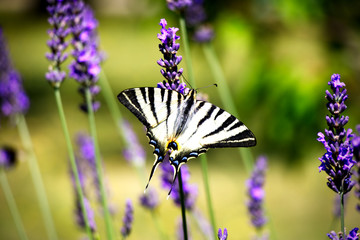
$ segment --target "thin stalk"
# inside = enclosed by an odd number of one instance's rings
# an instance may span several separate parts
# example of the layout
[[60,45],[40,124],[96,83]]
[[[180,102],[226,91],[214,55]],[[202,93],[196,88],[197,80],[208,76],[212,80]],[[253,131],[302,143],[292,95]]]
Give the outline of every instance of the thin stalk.
[[209,186],[208,177],[208,170],[207,159],[206,155],[202,155],[200,158],[203,171],[203,178],[205,191],[206,197],[208,204],[208,210],[210,218],[210,220],[214,235],[215,239],[217,238],[217,232],[215,228],[216,226],[215,217],[212,205],[212,203]]
[[9,184],[7,180],[6,174],[3,168],[0,168],[0,182],[10,211],[15,223],[16,228],[19,236],[21,240],[27,240],[28,238],[25,231],[17,206]]
[[85,229],[89,239],[93,239],[93,234],[92,234],[88,220],[87,212],[85,208],[84,201],[84,194],[81,185],[79,177],[77,165],[75,160],[75,156],[71,141],[70,135],[68,129],[62,102],[59,88],[54,88],[54,93],[58,110],[61,123],[64,135],[70,161],[71,168],[75,178],[76,191],[80,200],[81,205],[82,213],[84,217],[85,225]]
[[[217,57],[213,47],[211,43],[203,44],[202,46],[204,53],[214,77],[220,84],[220,87],[217,88],[220,96],[223,103],[227,108],[229,112],[233,114],[234,116],[239,117],[237,109],[231,96],[231,92],[226,80],[220,64]],[[251,153],[249,149],[245,148],[238,148],[239,151],[246,170],[249,175],[253,167],[253,158]]]
[[52,216],[45,189],[38,163],[34,150],[32,142],[28,128],[26,122],[24,115],[20,114],[16,116],[17,118],[17,126],[20,137],[23,145],[27,152],[28,156],[28,163],[32,179],[35,189],[40,209],[42,215],[46,230],[48,238],[54,240],[58,239]]
[[[180,23],[180,28],[182,36],[182,41],[184,49],[184,53],[186,61],[188,76],[189,74],[189,81],[192,88],[196,88],[195,80],[193,72],[192,63],[189,44],[186,27],[186,23],[183,14],[181,14],[179,19]],[[200,157],[201,161],[204,186],[207,200],[209,214],[211,221],[212,226],[214,230],[215,237],[216,239],[217,234],[215,231],[215,220],[214,213],[212,205],[210,190],[208,177],[207,160],[207,159],[204,155]]]
[[105,101],[109,108],[110,113],[115,125],[116,125],[119,136],[121,137],[124,143],[127,143],[127,138],[121,128],[122,120],[122,115],[119,109],[119,104],[116,100],[116,96],[115,96],[107,79],[106,75],[104,71],[101,71],[100,76],[101,80],[99,82],[100,86],[101,84],[102,91]]
[[109,210],[106,193],[103,179],[104,179],[103,175],[103,171],[101,159],[99,146],[97,136],[96,126],[94,112],[92,107],[92,103],[90,90],[88,86],[85,89],[86,100],[87,104],[88,116],[90,131],[94,145],[95,151],[95,161],[96,169],[99,180],[100,193],[101,197],[101,202],[103,210],[105,222],[106,227],[107,239],[113,239],[113,233],[111,216]]
[[[116,100],[116,96],[113,92],[104,71],[101,71],[99,84],[101,85],[102,91],[105,101],[109,108],[110,113],[116,127],[119,135],[122,139],[124,145],[129,145],[127,137],[122,129],[122,122],[123,120],[122,115],[119,109],[119,104]],[[154,223],[160,235],[162,240],[168,239],[164,231],[158,216],[152,209],[151,214]],[[141,181],[141,187],[144,187],[146,183],[145,168],[143,164],[142,165],[136,164],[132,164],[135,168]]]
[[182,179],[181,169],[179,169],[178,176],[179,189],[180,195],[181,208],[182,216],[183,232],[184,236],[184,240],[186,240],[188,239],[188,235],[186,219],[186,213],[185,202],[183,190]]
[[343,233],[345,238],[346,234],[345,231],[344,216],[344,194],[341,190],[340,197],[341,201],[340,205],[341,203],[340,207],[341,206],[340,210],[341,208],[341,230]]

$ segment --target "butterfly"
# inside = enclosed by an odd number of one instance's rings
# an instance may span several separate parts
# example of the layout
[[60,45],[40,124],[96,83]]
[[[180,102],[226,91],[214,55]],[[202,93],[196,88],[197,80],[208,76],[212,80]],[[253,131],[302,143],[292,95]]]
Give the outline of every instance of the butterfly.
[[250,147],[256,145],[256,139],[254,135],[244,124],[231,114],[220,108],[208,102],[196,99],[196,90],[192,89],[185,95],[175,91],[160,88],[147,87],[135,88],[127,89],[118,94],[118,100],[136,116],[145,126],[147,130],[146,136],[150,139],[149,144],[154,147],[154,151],[155,159],[146,188],[147,188],[152,177],[157,167],[165,158],[168,153],[170,163],[174,169],[173,184],[182,164],[186,163],[190,158],[195,158],[204,153],[210,148],[239,147]]

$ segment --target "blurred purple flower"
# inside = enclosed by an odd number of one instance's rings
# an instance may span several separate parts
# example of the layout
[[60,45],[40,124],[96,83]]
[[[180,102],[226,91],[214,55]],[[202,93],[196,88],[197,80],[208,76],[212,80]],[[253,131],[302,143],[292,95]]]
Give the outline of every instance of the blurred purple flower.
[[60,65],[68,58],[68,54],[64,52],[69,44],[66,38],[71,31],[69,27],[69,22],[72,18],[70,5],[68,1],[60,0],[48,0],[47,10],[50,15],[48,21],[52,28],[48,30],[48,34],[50,38],[47,43],[47,44],[50,49],[50,53],[46,53],[46,58],[50,61],[50,65],[48,71],[45,76],[48,81],[53,87],[58,88],[64,80],[66,76],[66,73],[60,69]]
[[123,133],[126,137],[127,143],[125,149],[123,150],[123,154],[125,158],[128,162],[137,166],[143,166],[145,163],[145,159],[146,155],[145,151],[139,142],[137,136],[133,130],[132,126],[131,125],[127,120],[123,120],[121,123],[121,128],[123,131]]
[[[96,230],[96,225],[94,213],[91,207],[89,200],[85,197],[84,198],[84,205],[86,212],[88,220],[89,226],[92,232],[95,232]],[[77,224],[82,228],[85,228],[85,221],[84,216],[82,212],[80,200],[79,200],[77,196],[76,201],[76,207],[75,211],[76,219]]]
[[[356,127],[358,134],[357,136],[356,134],[352,140],[353,152],[356,162],[356,170],[354,170],[354,175],[356,182],[355,187],[355,191],[354,193],[357,199],[360,200],[360,125],[357,125]],[[360,203],[358,203],[356,207],[356,208],[360,213]]]
[[[101,71],[100,64],[102,60],[102,54],[98,52],[99,39],[96,30],[98,23],[90,7],[86,5],[80,0],[74,0],[71,5],[72,14],[71,23],[71,29],[73,37],[72,42],[74,49],[72,53],[74,59],[69,66],[70,70],[69,76],[73,78],[80,83],[79,93],[85,98],[85,89],[88,88],[90,89],[92,105],[93,110],[96,111],[99,109],[100,105],[99,101],[95,101],[95,97],[100,91],[100,87],[96,85],[100,71]],[[88,112],[86,101],[79,106],[84,112]]]
[[143,193],[140,197],[140,203],[144,208],[152,210],[156,208],[159,204],[158,194],[157,193],[154,188],[149,187],[146,192],[147,193]]
[[200,43],[204,43],[209,42],[213,39],[215,34],[214,35],[214,31],[212,27],[213,26],[207,25],[201,25],[201,26],[196,28],[193,35],[193,40]]
[[265,179],[265,172],[267,168],[267,160],[264,156],[260,156],[257,160],[252,174],[250,178],[246,183],[248,191],[249,201],[247,202],[248,210],[249,214],[250,212],[251,221],[255,228],[260,229],[267,221],[264,215],[263,208],[263,203],[265,195],[264,187]]
[[186,8],[192,4],[192,0],[166,0],[168,8],[172,11],[179,11],[181,12],[185,10]]
[[29,99],[24,90],[21,78],[17,71],[13,68],[9,54],[7,48],[5,39],[2,28],[0,28],[0,116],[12,119],[18,114],[22,114],[26,113],[29,107],[30,103]]
[[[169,155],[166,155],[164,160],[161,165],[162,171],[162,187],[167,190],[172,189],[170,196],[178,207],[181,207],[180,194],[179,190],[180,190],[178,181],[174,181],[174,186],[172,186],[173,182],[174,170],[170,164],[168,159]],[[190,174],[187,165],[182,165],[181,169],[182,179],[183,190],[184,194],[185,206],[186,209],[191,210],[193,209],[198,193],[197,186],[194,184],[189,184],[188,182],[190,178]]]
[[227,240],[228,234],[227,230],[225,227],[222,233],[221,227],[220,229],[219,227],[218,234],[218,239],[221,240]]
[[163,58],[157,61],[158,65],[166,69],[161,69],[160,71],[163,76],[166,80],[158,83],[157,87],[177,91],[185,95],[189,90],[184,83],[180,83],[180,78],[182,74],[183,70],[181,67],[179,71],[177,66],[181,61],[183,56],[176,56],[178,49],[179,51],[180,44],[175,41],[181,38],[175,34],[179,29],[174,27],[166,28],[167,23],[165,19],[161,19],[159,24],[162,28],[160,34],[158,34],[158,39],[162,42],[159,45],[160,52],[163,54]]
[[341,114],[347,107],[344,101],[349,97],[346,93],[345,84],[340,81],[340,74],[333,74],[331,77],[331,81],[328,82],[334,94],[332,94],[326,89],[326,99],[328,100],[327,107],[331,115],[326,117],[326,119],[329,129],[325,129],[325,135],[321,132],[318,133],[319,138],[317,140],[324,144],[326,152],[320,159],[321,163],[319,167],[319,171],[324,171],[329,175],[327,184],[329,188],[336,192],[345,194],[351,190],[355,183],[356,182],[351,181],[351,170],[355,163],[353,159],[353,150],[351,145],[352,129],[345,130],[344,127],[350,118],[347,116],[342,116]]
[[345,235],[345,239],[342,232],[341,234],[341,232],[337,235],[335,231],[332,231],[328,234],[326,235],[332,240],[359,240],[359,234],[357,233],[358,229],[359,228],[355,228],[351,230],[348,235]]
[[199,43],[206,43],[211,41],[214,37],[214,31],[211,25],[212,24],[207,23],[207,15],[204,6],[204,0],[193,0],[192,4],[185,9],[185,16],[186,24],[192,34],[192,40],[193,40]]
[[123,226],[121,229],[121,233],[124,238],[125,238],[130,235],[131,230],[132,226],[133,218],[133,213],[134,211],[133,206],[131,200],[127,200],[125,210],[125,214],[123,220]]
[[7,169],[12,167],[16,164],[17,160],[16,151],[11,147],[6,146],[2,146],[0,149],[0,168],[2,168]]

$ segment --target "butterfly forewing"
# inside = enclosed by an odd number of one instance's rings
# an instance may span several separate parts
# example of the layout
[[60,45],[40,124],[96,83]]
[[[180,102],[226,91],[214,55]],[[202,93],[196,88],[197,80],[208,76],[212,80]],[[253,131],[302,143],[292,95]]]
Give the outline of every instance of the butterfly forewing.
[[156,126],[164,121],[168,118],[172,111],[176,110],[175,106],[182,100],[183,96],[179,93],[176,92],[158,88],[150,88],[144,87],[142,88],[137,88],[129,89],[125,90],[118,95],[119,101],[131,111],[147,128],[152,128]]

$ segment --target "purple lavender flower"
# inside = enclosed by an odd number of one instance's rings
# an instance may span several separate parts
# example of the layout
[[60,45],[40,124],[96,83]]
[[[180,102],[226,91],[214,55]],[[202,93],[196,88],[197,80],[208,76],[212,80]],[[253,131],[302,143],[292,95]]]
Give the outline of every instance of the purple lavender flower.
[[179,51],[180,44],[176,43],[176,42],[180,37],[175,34],[179,29],[174,27],[166,28],[167,23],[165,19],[161,19],[159,24],[162,28],[161,29],[161,34],[158,34],[158,39],[162,42],[159,45],[160,52],[163,54],[163,58],[162,58],[156,62],[166,70],[162,69],[160,71],[163,76],[166,80],[162,82],[158,83],[158,88],[162,88],[177,91],[185,95],[189,90],[184,83],[180,83],[180,78],[184,69],[180,68],[179,71],[177,66],[181,61],[183,56],[176,56],[178,49]]
[[193,3],[185,9],[185,16],[186,24],[192,34],[192,39],[197,42],[202,43],[206,43],[211,41],[214,37],[214,31],[212,27],[209,23],[206,23],[207,19],[207,15],[203,5],[204,1],[202,0],[193,0]]
[[133,219],[133,210],[134,212],[133,206],[131,200],[127,200],[125,210],[125,214],[123,220],[123,226],[121,229],[121,233],[124,238],[128,236],[130,236],[129,235],[131,231]]
[[[353,154],[355,158],[357,167],[357,170],[354,171],[354,174],[356,182],[355,187],[355,191],[354,193],[358,200],[359,199],[360,201],[360,125],[357,125],[356,127],[358,134],[357,136],[356,134],[352,140]],[[360,213],[360,203],[358,203],[356,207],[356,208]]]
[[13,118],[18,114],[22,114],[26,113],[28,109],[30,104],[29,99],[24,91],[20,75],[17,72],[13,67],[8,52],[2,28],[0,28],[0,117]]
[[211,41],[214,37],[214,31],[211,25],[202,25],[198,27],[197,27],[194,32],[192,39],[197,42],[200,43],[206,43]]
[[123,131],[123,134],[126,136],[127,142],[126,148],[124,149],[123,154],[125,158],[128,162],[137,166],[143,166],[145,163],[145,159],[146,155],[145,151],[142,146],[141,146],[135,133],[131,125],[127,120],[123,120],[121,123],[121,127]]
[[[85,197],[84,198],[84,205],[86,212],[88,220],[89,226],[92,232],[95,232],[96,230],[96,225],[94,213],[91,207],[89,200]],[[77,197],[76,202],[76,210],[75,208],[76,221],[79,227],[86,229],[85,228],[85,221],[81,206],[80,200]]]
[[63,62],[67,59],[68,55],[65,51],[69,43],[66,39],[70,32],[69,26],[69,22],[71,18],[70,5],[68,1],[58,0],[48,0],[47,10],[51,16],[47,19],[52,28],[47,31],[51,40],[48,40],[47,44],[51,52],[46,54],[46,58],[50,61],[50,65],[48,71],[45,76],[48,81],[54,88],[58,88],[64,80],[67,74],[63,71],[62,72],[60,67]]
[[263,188],[265,180],[265,173],[267,166],[267,160],[264,156],[260,156],[257,160],[252,174],[250,178],[246,183],[247,184],[248,194],[250,199],[247,204],[249,213],[250,213],[251,221],[255,228],[260,229],[267,221],[264,215],[263,210],[263,201],[265,196],[265,192]]
[[140,198],[140,203],[144,208],[152,210],[156,208],[159,204],[159,201],[157,192],[153,188],[149,187],[146,192],[147,193],[142,194]]
[[[73,78],[81,84],[79,91],[85,100],[85,89],[89,88],[91,95],[92,107],[95,112],[101,107],[99,102],[95,101],[95,97],[100,91],[100,87],[96,85],[101,68],[99,67],[102,60],[102,57],[98,50],[98,38],[96,30],[98,23],[93,14],[91,8],[79,0],[74,0],[71,5],[72,15],[71,27],[73,38],[72,43],[74,50],[72,54],[75,60],[69,65],[70,71],[69,76]],[[84,112],[88,111],[86,103],[79,105]]]
[[358,229],[359,228],[353,228],[349,233],[349,235],[345,235],[345,239],[344,237],[342,232],[341,232],[337,235],[335,231],[332,231],[328,234],[326,235],[332,240],[359,240],[359,234],[357,233]]
[[172,11],[176,11],[183,12],[186,8],[192,4],[192,0],[166,0],[168,8]]
[[333,74],[331,77],[331,81],[328,82],[334,94],[332,94],[326,89],[326,99],[328,100],[327,107],[331,115],[326,117],[326,119],[329,129],[325,129],[325,135],[321,132],[318,133],[319,138],[317,140],[324,144],[326,152],[320,159],[321,163],[319,167],[319,171],[324,171],[329,175],[327,184],[329,188],[336,192],[345,194],[351,190],[355,183],[356,182],[351,181],[351,170],[355,163],[353,159],[353,150],[350,143],[352,135],[352,130],[350,129],[346,130],[344,127],[348,121],[350,117],[341,115],[346,108],[345,101],[348,97],[346,93],[345,84],[340,81],[340,74]]
[[5,169],[13,167],[15,165],[17,161],[16,152],[12,147],[4,146],[0,148],[0,168],[5,168]]
[[[170,164],[168,160],[169,155],[167,155],[161,165],[162,171],[162,187],[168,190],[172,189],[170,196],[174,202],[177,206],[181,207],[180,194],[179,190],[180,190],[178,181],[173,183],[174,169]],[[182,180],[183,189],[185,205],[185,209],[192,210],[195,204],[198,192],[197,190],[197,186],[193,184],[189,184],[188,182],[190,178],[190,174],[187,165],[183,165],[181,168]]]
[[220,227],[219,229],[218,232],[218,239],[221,240],[226,240],[228,236],[228,233],[226,228],[225,227],[223,233]]
[[[86,182],[87,178],[86,174],[87,166],[84,161],[82,161],[80,157],[76,158],[76,162],[78,173],[80,184],[81,187],[84,194],[84,205],[88,220],[89,226],[92,232],[96,232],[96,225],[94,217],[94,214],[89,201],[86,196]],[[70,170],[70,172],[72,184],[76,198],[75,199],[75,209],[74,211],[76,219],[76,223],[77,223],[79,227],[85,229],[85,217],[82,211],[81,202],[79,197],[77,193],[75,178],[73,171]]]
[[92,138],[88,135],[84,133],[78,133],[76,139],[76,143],[78,148],[77,157],[77,162],[84,175],[85,175],[84,178],[93,180],[92,181],[91,186],[95,186],[98,201],[101,201],[101,194],[99,177],[97,173],[96,167],[95,150],[94,144]]

